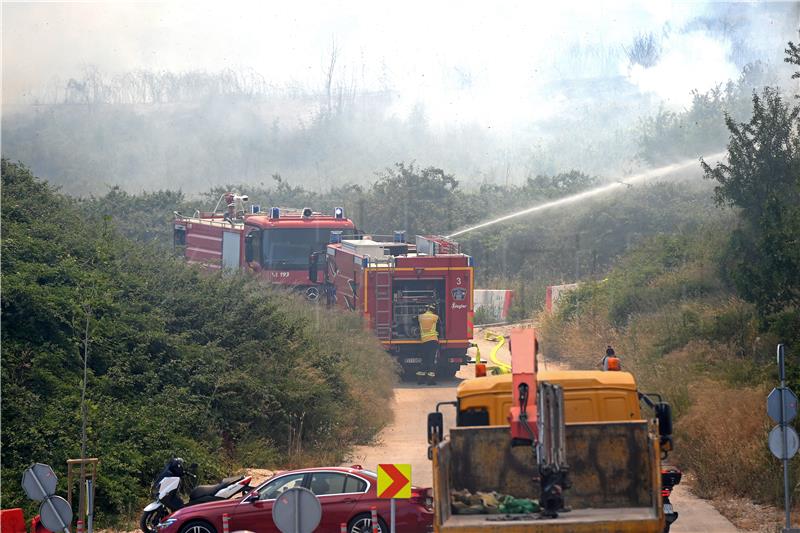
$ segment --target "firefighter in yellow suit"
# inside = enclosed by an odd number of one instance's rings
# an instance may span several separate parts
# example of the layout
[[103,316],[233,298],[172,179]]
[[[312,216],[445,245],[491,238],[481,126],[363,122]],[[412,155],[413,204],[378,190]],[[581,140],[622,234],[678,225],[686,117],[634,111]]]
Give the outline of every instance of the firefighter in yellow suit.
[[418,383],[421,384],[425,381],[426,377],[429,384],[436,384],[436,370],[439,348],[438,323],[439,317],[435,313],[435,306],[431,304],[427,306],[426,311],[418,315],[418,319],[420,327],[420,351],[422,358],[422,365],[416,374]]

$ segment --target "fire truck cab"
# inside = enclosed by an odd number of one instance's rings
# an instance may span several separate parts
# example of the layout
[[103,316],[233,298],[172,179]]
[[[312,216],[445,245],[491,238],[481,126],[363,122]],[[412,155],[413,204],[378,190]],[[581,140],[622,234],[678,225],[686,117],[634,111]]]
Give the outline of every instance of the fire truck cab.
[[[310,282],[307,274],[309,258],[312,253],[323,251],[329,242],[332,230],[352,235],[355,231],[354,223],[344,216],[344,209],[337,207],[332,214],[323,214],[306,207],[301,210],[273,207],[263,213],[258,205],[251,205],[249,209],[244,209],[249,197],[232,193],[225,193],[212,212],[195,212],[193,216],[186,216],[176,212],[174,223],[174,243],[182,252],[188,262],[201,264],[212,269],[247,269],[271,282],[295,288],[303,292],[309,300],[318,300],[320,293],[318,286]],[[220,211],[220,206],[224,201],[226,207]]]
[[441,377],[453,376],[461,365],[468,362],[467,352],[473,332],[473,274],[472,257],[459,253],[457,244],[440,237],[417,236],[415,245],[405,242],[405,232],[396,232],[392,237],[382,240],[376,236],[347,239],[334,232],[324,255],[324,262],[313,259],[308,270],[312,282],[322,283],[325,289],[323,297],[328,304],[363,314],[368,328],[379,338],[388,352],[396,357],[408,378],[422,365],[418,316],[431,304],[439,317],[438,330],[440,347],[437,372]]

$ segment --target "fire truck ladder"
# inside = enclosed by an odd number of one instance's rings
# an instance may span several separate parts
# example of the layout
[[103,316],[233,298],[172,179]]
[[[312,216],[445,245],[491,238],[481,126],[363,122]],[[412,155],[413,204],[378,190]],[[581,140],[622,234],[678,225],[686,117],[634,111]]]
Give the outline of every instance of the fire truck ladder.
[[376,271],[375,282],[376,293],[375,326],[375,333],[378,338],[384,340],[390,340],[392,329],[391,319],[392,303],[392,280],[391,271]]

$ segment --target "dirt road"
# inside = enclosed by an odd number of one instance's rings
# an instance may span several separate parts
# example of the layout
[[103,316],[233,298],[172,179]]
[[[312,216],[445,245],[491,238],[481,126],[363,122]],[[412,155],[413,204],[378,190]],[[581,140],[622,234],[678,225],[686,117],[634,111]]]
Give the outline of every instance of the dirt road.
[[[472,377],[474,366],[463,367],[456,380],[432,386],[421,386],[409,383],[402,383],[396,388],[393,406],[395,417],[394,423],[383,431],[376,445],[357,447],[349,464],[360,464],[372,470],[380,463],[411,463],[413,484],[420,486],[430,486],[432,482],[431,464],[427,459],[426,422],[427,413],[434,410],[437,402],[450,401],[455,398],[455,389],[460,380]],[[672,502],[680,516],[671,532],[723,533],[739,531],[708,503],[694,496],[683,486],[679,485],[673,494]],[[444,406],[445,431],[455,423],[455,412],[452,407]],[[493,343],[482,340],[482,335],[476,332],[482,356],[487,359]],[[508,351],[502,349],[497,356],[502,361],[509,361]]]

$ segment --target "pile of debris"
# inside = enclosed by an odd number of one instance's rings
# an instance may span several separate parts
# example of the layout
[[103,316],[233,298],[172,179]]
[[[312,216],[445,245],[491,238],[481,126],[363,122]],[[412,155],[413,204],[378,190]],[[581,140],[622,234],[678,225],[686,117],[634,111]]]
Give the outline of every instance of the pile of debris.
[[482,492],[478,491],[474,494],[465,489],[458,491],[452,491],[451,496],[452,513],[461,515],[474,514],[529,514],[538,513],[540,509],[538,500],[527,498],[516,498],[510,495],[506,495],[495,492]]

